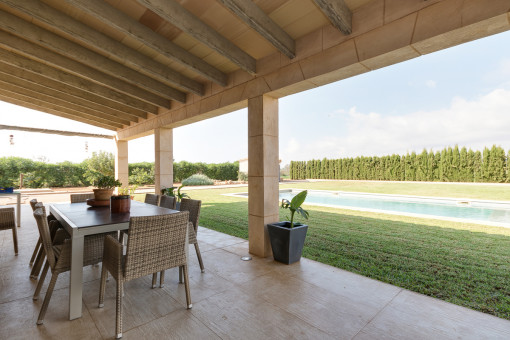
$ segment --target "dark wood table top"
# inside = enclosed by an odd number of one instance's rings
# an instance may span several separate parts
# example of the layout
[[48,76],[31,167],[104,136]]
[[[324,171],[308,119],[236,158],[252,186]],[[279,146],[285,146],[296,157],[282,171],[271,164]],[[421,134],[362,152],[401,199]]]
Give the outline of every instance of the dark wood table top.
[[85,203],[72,203],[52,204],[52,206],[68,219],[73,225],[72,227],[82,228],[129,222],[131,217],[146,216],[163,215],[175,213],[179,212],[179,211],[161,207],[132,200],[131,205],[130,212],[113,214],[110,211],[110,207],[93,207],[89,206]]

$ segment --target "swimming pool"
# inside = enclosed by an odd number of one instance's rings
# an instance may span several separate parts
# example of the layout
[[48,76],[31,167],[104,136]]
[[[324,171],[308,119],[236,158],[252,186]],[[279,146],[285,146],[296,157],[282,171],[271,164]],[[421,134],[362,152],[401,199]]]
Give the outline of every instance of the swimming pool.
[[[510,227],[510,202],[504,201],[496,201],[427,197],[396,195],[359,193],[335,191],[309,190],[305,204],[333,207],[355,210],[378,212],[410,216],[434,218],[506,227]],[[303,189],[286,189],[280,191],[280,198],[290,199]],[[246,197],[247,193],[231,194]]]

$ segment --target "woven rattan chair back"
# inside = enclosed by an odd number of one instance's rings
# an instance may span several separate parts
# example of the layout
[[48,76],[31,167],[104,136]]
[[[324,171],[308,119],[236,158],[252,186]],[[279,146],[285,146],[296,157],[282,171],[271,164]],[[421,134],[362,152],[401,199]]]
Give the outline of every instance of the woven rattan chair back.
[[144,202],[148,204],[156,205],[157,207],[159,200],[159,195],[153,194],[146,194]]
[[15,212],[14,207],[7,207],[3,208],[0,208],[0,230],[7,230],[12,229],[15,225],[15,218],[14,220]]
[[71,203],[78,203],[85,202],[89,199],[94,199],[94,193],[82,193],[80,194],[70,194],[70,199]]
[[14,249],[15,255],[18,255],[18,245],[16,225],[15,218],[15,211],[13,207],[9,207],[5,208],[0,208],[0,230],[11,230],[13,235],[13,239]]
[[197,230],[199,223],[200,212],[201,206],[201,201],[199,200],[187,199],[182,199],[181,202],[180,207],[180,211],[188,211],[189,213],[189,221],[193,223],[194,230],[197,231]]
[[37,199],[33,199],[29,201],[31,207],[34,212],[36,208],[35,206],[37,202],[38,203]]
[[160,200],[159,206],[162,207],[175,210],[176,208],[176,198],[172,196],[161,195]]
[[132,217],[130,221],[124,271],[124,277],[126,281],[132,279],[155,273],[159,271],[181,265],[186,264],[186,251],[187,229],[189,213],[187,212],[165,215],[141,217]]
[[39,207],[35,210],[33,214],[36,221],[41,239],[42,244],[45,251],[47,260],[51,268],[55,268],[55,255],[53,249],[53,245],[51,237],[45,210],[43,205],[43,207]]

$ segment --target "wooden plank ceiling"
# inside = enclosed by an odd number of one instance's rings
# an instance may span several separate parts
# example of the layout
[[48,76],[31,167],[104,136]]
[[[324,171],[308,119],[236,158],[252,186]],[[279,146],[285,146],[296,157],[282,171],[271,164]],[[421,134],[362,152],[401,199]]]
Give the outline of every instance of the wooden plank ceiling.
[[158,114],[160,108],[170,108],[173,101],[186,102],[189,94],[203,95],[207,84],[211,82],[225,87],[231,73],[240,69],[252,75],[257,75],[256,61],[278,51],[288,58],[295,58],[295,40],[325,25],[332,25],[346,35],[351,33],[351,12],[370,0],[43,0],[0,0],[0,100],[112,130],[118,130]]

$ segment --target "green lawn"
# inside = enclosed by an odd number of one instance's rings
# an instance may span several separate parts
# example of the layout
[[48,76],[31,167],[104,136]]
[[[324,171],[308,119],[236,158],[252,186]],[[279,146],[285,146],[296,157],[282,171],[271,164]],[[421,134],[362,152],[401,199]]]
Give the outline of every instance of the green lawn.
[[326,190],[334,190],[360,192],[425,196],[451,197],[495,200],[510,200],[510,184],[499,185],[483,184],[478,184],[474,185],[470,184],[432,183],[408,182],[395,182],[353,181],[324,181],[322,182],[307,183],[303,182],[284,184],[280,188],[296,188]]
[[[424,294],[510,320],[510,229],[444,221],[346,210],[313,206],[304,206],[310,212],[309,229],[303,256],[311,259]],[[192,198],[203,200],[200,225],[215,230],[246,239],[248,238],[248,207],[246,199],[220,195],[226,193],[247,191],[247,188],[186,191]],[[449,191],[442,187],[445,196],[454,196],[460,191],[462,197],[495,198],[482,195],[497,195],[501,199],[506,199],[505,193],[497,188],[480,188],[482,193],[470,193],[473,187],[465,188],[457,186]],[[358,191],[372,186],[382,193],[383,185],[347,184],[338,184],[321,182],[291,187]],[[410,193],[424,195],[440,194],[434,183],[428,190],[424,184],[413,186],[402,184],[396,186],[390,193]],[[285,213],[281,210],[280,218],[285,220]]]

